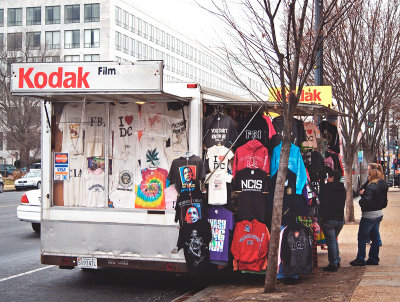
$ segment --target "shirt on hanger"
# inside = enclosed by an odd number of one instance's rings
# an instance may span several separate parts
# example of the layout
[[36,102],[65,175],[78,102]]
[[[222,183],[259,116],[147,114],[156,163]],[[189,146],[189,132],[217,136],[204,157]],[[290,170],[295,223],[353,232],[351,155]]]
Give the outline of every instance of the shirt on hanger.
[[181,193],[178,198],[175,209],[176,211],[175,218],[175,222],[179,222],[181,227],[186,224],[191,224],[197,222],[198,220],[205,219],[206,212],[206,204],[201,191],[197,189],[193,191]]
[[106,115],[106,107],[105,103],[90,103],[86,105],[85,120],[85,155],[88,157],[98,156],[100,157],[104,156],[105,127]]
[[210,261],[229,261],[229,240],[230,234],[234,228],[234,220],[233,213],[223,207],[210,207],[208,210],[208,221],[210,222],[212,230],[212,239],[210,243]]
[[62,144],[62,148],[61,152],[65,153],[74,154],[79,154],[83,153],[83,125],[82,120],[84,117],[83,108],[82,104],[68,103],[63,108],[59,124],[59,130],[63,132]]
[[209,167],[210,171],[213,171],[218,168],[219,171],[224,171],[226,174],[228,171],[228,163],[234,156],[233,152],[226,147],[222,145],[220,146],[214,145],[207,150],[206,159],[208,159]]
[[167,179],[168,174],[167,170],[161,168],[151,169],[150,168],[141,170],[142,180],[137,190],[137,193],[135,201],[135,208],[158,209],[165,209],[165,196],[164,192],[165,188],[169,185],[169,181]]
[[84,183],[83,173],[87,173],[87,158],[83,155],[69,155],[68,159],[69,161],[69,180],[63,180],[63,186],[64,206],[78,206],[82,204]]
[[144,126],[143,133],[146,134],[150,134],[158,136],[162,136],[166,137],[168,134],[166,130],[170,128],[166,114],[168,110],[166,103],[157,103],[147,102],[141,106],[140,112],[140,116]]
[[236,127],[235,129],[234,123],[231,117],[227,115],[220,113],[216,113],[207,117],[204,122],[203,133],[203,141],[204,145],[208,148],[220,144],[228,148],[230,148],[233,142],[236,140],[237,136]]
[[228,174],[224,172],[216,171],[211,176],[211,173],[206,175],[206,179],[208,179],[208,204],[213,205],[222,205],[227,204],[228,199],[227,192],[227,183],[231,183],[233,176]]
[[316,149],[318,147],[317,143],[317,139],[320,138],[320,132],[318,127],[312,122],[305,122],[304,125],[305,135],[305,140],[302,144],[302,146],[307,147],[315,148]]
[[165,138],[156,136],[151,134],[147,135],[143,134],[139,142],[140,147],[139,148],[139,155],[138,157],[140,161],[140,166],[142,169],[149,168],[159,168],[168,169],[169,165],[167,161],[166,150],[166,143]]
[[138,169],[136,161],[132,160],[125,160],[113,159],[112,164],[112,174],[110,178],[109,189],[109,198],[112,203],[114,208],[135,208],[135,185],[139,183],[140,177],[138,174]]
[[175,184],[175,186],[178,192],[191,191],[195,189],[196,187],[199,188],[201,179],[204,179],[205,173],[202,159],[195,155],[188,157],[181,157],[176,159],[172,162],[170,170],[168,176],[171,184]]

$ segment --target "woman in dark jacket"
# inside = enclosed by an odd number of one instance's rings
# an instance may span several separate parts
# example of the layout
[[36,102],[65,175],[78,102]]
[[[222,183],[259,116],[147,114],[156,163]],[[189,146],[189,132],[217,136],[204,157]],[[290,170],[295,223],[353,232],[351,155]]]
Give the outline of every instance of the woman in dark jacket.
[[[358,251],[356,259],[349,263],[354,266],[375,265],[379,265],[379,243],[380,239],[379,228],[380,223],[383,217],[383,213],[382,209],[387,206],[387,197],[388,185],[383,179],[382,171],[381,167],[377,167],[377,164],[370,164],[368,168],[368,184],[362,192],[360,201],[359,202],[362,212],[362,216],[360,221],[358,235]],[[365,261],[366,255],[366,245],[370,239],[372,240],[367,261]]]

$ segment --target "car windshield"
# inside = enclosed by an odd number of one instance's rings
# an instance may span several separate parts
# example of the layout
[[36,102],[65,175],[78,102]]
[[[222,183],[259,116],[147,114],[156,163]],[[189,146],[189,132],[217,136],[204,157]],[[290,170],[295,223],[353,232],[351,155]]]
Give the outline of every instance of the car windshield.
[[39,177],[41,176],[41,171],[39,170],[35,171],[31,171],[27,173],[27,174],[22,177],[26,178]]

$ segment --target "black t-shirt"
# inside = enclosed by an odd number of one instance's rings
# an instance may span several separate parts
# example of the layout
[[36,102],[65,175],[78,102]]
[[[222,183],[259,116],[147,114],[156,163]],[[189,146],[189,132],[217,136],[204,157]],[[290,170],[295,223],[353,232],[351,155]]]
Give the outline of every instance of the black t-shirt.
[[175,208],[176,212],[175,217],[175,223],[179,220],[180,226],[187,224],[192,224],[202,219],[206,219],[206,203],[200,190],[196,188],[196,190],[186,192],[182,192],[179,196],[177,200]]
[[[292,126],[291,131],[292,135],[291,142],[299,147],[300,147],[301,143],[306,139],[303,121],[293,118],[292,121]],[[273,124],[275,128],[277,135],[279,139],[275,138],[278,143],[279,144],[282,139],[284,126],[284,121],[283,116],[279,116],[273,119]]]
[[337,128],[336,126],[332,124],[327,121],[322,121],[319,126],[320,132],[322,137],[328,140],[328,148],[337,153],[340,153],[339,142],[339,138]]
[[171,184],[175,184],[178,193],[186,191],[191,191],[195,189],[200,187],[200,180],[205,178],[205,172],[202,159],[195,155],[193,155],[187,158],[185,157],[181,157],[173,160],[168,176],[168,178]]
[[254,169],[246,168],[239,171],[235,174],[234,182],[233,183],[236,191],[241,191],[238,195],[238,217],[239,221],[244,220],[252,221],[254,218],[261,222],[265,222],[265,215],[267,194],[262,193],[264,192],[268,192],[269,184],[269,179],[267,173],[260,169]]
[[[303,214],[305,205],[305,201],[303,195],[296,194],[296,174],[288,169],[287,172],[284,190],[283,202],[282,211],[282,218],[281,225],[288,225],[294,223],[296,220],[296,216],[299,216]],[[277,176],[277,172],[271,179],[271,188],[270,193],[268,199],[268,203],[266,215],[267,219],[267,226],[270,227],[271,223],[273,204],[274,195]]]
[[244,132],[240,135],[240,134],[247,124],[250,121],[254,114],[254,113],[250,111],[244,119],[240,120],[237,131],[240,136],[235,146],[235,149],[245,144],[251,140],[257,140],[261,142],[267,149],[270,149],[269,140],[269,129],[267,121],[263,117],[261,113],[257,113]]
[[237,138],[237,133],[235,128],[234,123],[231,117],[220,113],[221,114],[213,114],[206,118],[203,129],[204,144],[207,149],[219,143],[225,147],[230,148],[232,144]]
[[191,224],[187,224],[182,227],[179,232],[179,236],[177,246],[179,250],[183,248],[186,262],[189,272],[196,274],[204,272],[209,268],[210,258],[209,245],[212,237],[211,226],[209,222],[203,220],[199,220],[198,222]]

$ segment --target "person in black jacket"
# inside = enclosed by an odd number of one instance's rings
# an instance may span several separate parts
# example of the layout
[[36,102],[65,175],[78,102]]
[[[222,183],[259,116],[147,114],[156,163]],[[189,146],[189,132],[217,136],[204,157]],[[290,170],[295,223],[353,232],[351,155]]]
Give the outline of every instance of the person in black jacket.
[[[377,167],[377,164],[369,164],[368,171],[368,184],[362,192],[361,198],[359,202],[361,208],[362,214],[359,226],[358,237],[358,251],[356,259],[350,262],[351,266],[379,265],[379,239],[380,241],[379,226],[383,217],[383,213],[382,209],[387,206],[387,198],[388,184],[383,179],[382,171],[381,167]],[[367,261],[365,261],[366,253],[366,243],[368,243],[370,239],[372,240]]]
[[320,225],[325,236],[328,247],[328,255],[329,265],[323,270],[333,272],[337,271],[341,260],[337,238],[344,225],[344,211],[346,195],[346,190],[343,183],[340,182],[341,174],[337,171],[329,171],[328,174],[327,184],[321,184],[319,200],[320,200],[319,213]]

